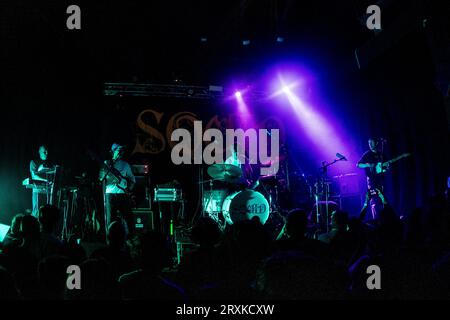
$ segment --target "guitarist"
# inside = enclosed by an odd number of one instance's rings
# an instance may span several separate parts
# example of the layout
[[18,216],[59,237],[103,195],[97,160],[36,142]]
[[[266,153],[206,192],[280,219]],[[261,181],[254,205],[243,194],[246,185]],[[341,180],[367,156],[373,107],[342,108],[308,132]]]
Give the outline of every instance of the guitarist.
[[384,192],[384,178],[382,172],[388,169],[389,164],[387,162],[379,173],[380,163],[384,163],[383,144],[384,140],[379,138],[371,138],[368,140],[369,150],[365,152],[357,163],[357,167],[365,170],[367,181],[368,191],[370,195],[370,201],[371,215],[365,215],[370,220],[378,220],[378,214],[383,207],[383,202],[379,196],[379,192]]
[[[105,230],[113,221],[123,219],[127,222],[129,238],[134,234],[134,223],[132,211],[132,206],[130,192],[133,188],[135,183],[135,179],[130,166],[127,162],[122,159],[124,154],[124,147],[116,143],[114,143],[111,148],[112,159],[105,161],[103,166],[100,171],[99,178],[101,181],[105,180],[106,184],[104,191],[105,195],[106,223]],[[118,217],[118,212],[122,216]]]

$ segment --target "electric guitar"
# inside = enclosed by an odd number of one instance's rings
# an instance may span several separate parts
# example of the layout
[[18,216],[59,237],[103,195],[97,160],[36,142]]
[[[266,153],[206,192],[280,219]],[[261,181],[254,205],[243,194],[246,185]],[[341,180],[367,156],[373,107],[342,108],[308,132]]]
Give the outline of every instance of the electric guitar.
[[127,178],[122,176],[118,170],[111,166],[107,164],[104,164],[104,168],[103,170],[108,173],[108,177],[107,179],[109,184],[113,184],[114,185],[121,190],[128,194],[131,194],[131,190],[130,186],[129,181]]
[[409,153],[404,153],[404,154],[385,162],[380,162],[376,164],[375,163],[374,170],[376,174],[378,174],[386,172],[391,164],[396,162],[404,158],[411,156],[411,154]]
[[132,195],[131,191],[132,185],[128,178],[124,177],[116,168],[104,162],[92,151],[88,150],[88,154],[101,165],[101,171],[103,174],[108,173],[107,175],[108,183],[113,184],[118,188],[128,195]]

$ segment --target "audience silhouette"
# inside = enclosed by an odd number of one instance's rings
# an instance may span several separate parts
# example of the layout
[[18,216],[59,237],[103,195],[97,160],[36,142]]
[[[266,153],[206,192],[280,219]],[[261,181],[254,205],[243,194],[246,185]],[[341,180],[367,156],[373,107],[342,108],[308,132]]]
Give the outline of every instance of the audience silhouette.
[[[438,195],[431,198],[427,206],[416,209],[403,220],[387,202],[377,221],[365,222],[359,217],[350,217],[346,211],[333,211],[330,232],[311,237],[307,212],[301,209],[293,209],[284,216],[285,224],[277,238],[271,235],[258,219],[237,222],[221,230],[215,221],[207,217],[198,218],[190,231],[190,243],[180,253],[173,238],[156,231],[142,232],[127,240],[127,229],[121,221],[114,221],[107,227],[107,245],[94,247],[88,243],[79,243],[74,239],[60,239],[58,232],[60,213],[56,207],[47,205],[40,208],[38,219],[33,216],[18,214],[12,219],[11,227],[0,248],[0,299],[99,300],[135,300],[139,299],[175,301],[237,299],[269,299],[286,300],[311,299],[448,299],[450,295],[450,215],[448,197]],[[379,266],[382,271],[383,290],[370,290],[367,286],[367,268],[372,265]],[[68,290],[67,285],[67,267],[76,264],[81,270],[81,290]]]

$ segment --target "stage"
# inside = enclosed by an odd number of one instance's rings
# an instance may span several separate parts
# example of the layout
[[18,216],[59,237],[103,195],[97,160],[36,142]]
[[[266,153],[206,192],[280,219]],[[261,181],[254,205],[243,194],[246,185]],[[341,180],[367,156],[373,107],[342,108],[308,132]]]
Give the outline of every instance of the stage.
[[[0,81],[0,243],[4,243],[0,263],[23,299],[36,297],[39,285],[27,285],[28,275],[37,281],[36,268],[51,282],[51,271],[67,264],[82,265],[95,280],[99,269],[112,272],[99,293],[91,282],[85,283],[91,289],[70,298],[107,298],[107,284],[122,283],[116,297],[133,300],[155,285],[164,297],[206,298],[211,284],[212,296],[252,297],[273,299],[406,298],[423,297],[412,279],[420,269],[426,297],[448,297],[435,282],[449,283],[444,267],[450,242],[449,206],[450,148],[449,7],[421,0],[371,3],[348,1],[201,1],[137,3],[42,3],[5,1],[1,18]],[[372,264],[387,270],[389,291],[372,291],[364,285],[366,268]],[[418,268],[404,273],[404,282],[394,282],[407,260]],[[56,299],[63,296],[49,285],[47,294]],[[155,275],[166,270],[171,274],[167,283]],[[412,293],[396,290],[404,284]],[[18,261],[31,266],[26,271]],[[149,286],[137,289],[139,281]]]

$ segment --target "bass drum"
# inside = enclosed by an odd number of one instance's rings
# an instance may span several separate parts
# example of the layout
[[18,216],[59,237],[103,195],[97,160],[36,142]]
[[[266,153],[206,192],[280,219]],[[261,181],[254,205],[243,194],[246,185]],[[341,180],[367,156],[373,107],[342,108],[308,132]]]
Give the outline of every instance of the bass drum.
[[268,219],[270,212],[269,204],[265,197],[259,192],[252,190],[242,190],[234,193],[225,198],[222,208],[223,217],[227,223],[231,225],[236,222],[244,220],[251,220],[254,216],[258,217],[261,223],[265,224]]

